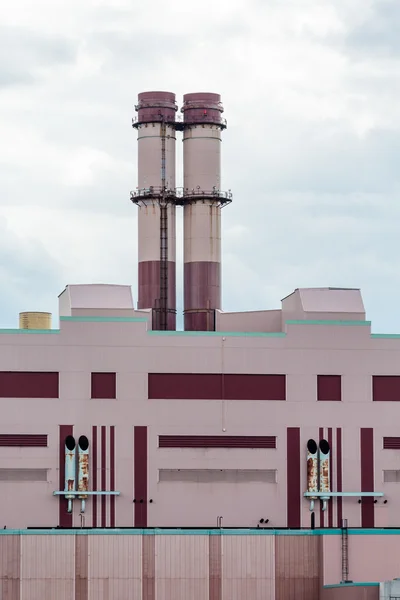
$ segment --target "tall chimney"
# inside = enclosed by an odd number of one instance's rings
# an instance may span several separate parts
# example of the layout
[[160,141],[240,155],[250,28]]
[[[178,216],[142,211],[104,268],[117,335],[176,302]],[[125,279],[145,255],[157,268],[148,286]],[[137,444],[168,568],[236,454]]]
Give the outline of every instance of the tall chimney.
[[221,192],[221,131],[226,128],[226,123],[222,116],[223,108],[218,94],[210,93],[193,93],[185,95],[182,110],[184,117],[183,123],[184,161],[184,324],[185,330],[210,331],[215,330],[215,309],[221,308],[221,208],[232,200],[230,192]]
[[175,115],[177,108],[173,92],[140,92],[135,109],[138,115],[131,125],[138,130],[138,187],[131,195],[131,199],[138,207],[138,309],[153,309],[153,329],[164,330],[174,330],[176,325],[176,230],[175,151]]

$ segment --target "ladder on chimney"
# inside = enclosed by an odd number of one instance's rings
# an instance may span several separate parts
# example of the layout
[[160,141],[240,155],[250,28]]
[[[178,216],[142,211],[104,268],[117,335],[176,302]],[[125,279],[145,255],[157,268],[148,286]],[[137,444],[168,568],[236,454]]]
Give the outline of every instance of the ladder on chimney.
[[168,330],[168,200],[166,196],[166,146],[166,124],[163,118],[161,125],[161,186],[160,211],[160,307],[159,330]]

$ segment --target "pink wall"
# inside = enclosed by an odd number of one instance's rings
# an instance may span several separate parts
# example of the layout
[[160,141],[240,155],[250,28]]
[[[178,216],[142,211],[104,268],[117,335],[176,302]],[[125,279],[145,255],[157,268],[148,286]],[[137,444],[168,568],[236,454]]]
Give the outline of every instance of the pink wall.
[[[287,460],[287,427],[300,427],[300,484],[296,492],[300,508],[301,526],[310,527],[309,503],[302,497],[306,487],[305,449],[308,438],[318,439],[321,428],[325,437],[332,436],[332,488],[338,490],[338,433],[342,436],[342,490],[361,491],[360,428],[374,428],[374,488],[385,493],[386,506],[380,498],[373,509],[376,526],[396,526],[400,492],[400,484],[383,482],[383,470],[398,468],[398,450],[382,450],[383,436],[397,436],[400,403],[372,403],[371,379],[373,374],[396,374],[400,360],[400,345],[396,339],[371,338],[369,325],[288,325],[286,337],[262,336],[160,334],[147,332],[145,322],[87,322],[62,320],[60,334],[0,334],[0,359],[3,371],[60,371],[60,399],[2,398],[2,433],[48,434],[48,448],[0,448],[0,468],[48,468],[48,482],[1,482],[0,505],[3,525],[8,527],[53,526],[59,522],[58,500],[51,494],[59,488],[59,424],[73,425],[74,436],[87,435],[92,443],[92,426],[98,426],[97,479],[102,479],[101,430],[105,426],[107,439],[105,458],[106,490],[111,485],[110,426],[115,427],[115,487],[121,494],[115,501],[115,522],[117,526],[134,526],[134,426],[146,426],[148,439],[147,490],[148,526],[215,526],[217,516],[222,515],[226,526],[256,527],[259,518],[270,518],[270,526],[281,527],[287,525]],[[147,372],[286,374],[286,401],[222,400],[147,400]],[[158,435],[226,435],[234,436],[277,436],[277,449],[158,449]],[[268,469],[277,471],[277,483],[256,482],[195,484],[159,481],[159,469]],[[117,400],[90,399],[90,373],[94,372],[117,372]],[[340,374],[342,379],[342,402],[316,402],[317,374]],[[362,510],[356,498],[343,498],[342,513],[352,527],[360,527]],[[324,525],[339,524],[339,503],[335,498],[331,515],[324,515]],[[92,500],[88,500],[85,524],[92,524]],[[73,524],[80,527],[79,505],[75,502]],[[110,501],[106,499],[107,525],[111,524]],[[320,510],[316,508],[316,527],[320,525]],[[103,503],[98,499],[98,524]]]

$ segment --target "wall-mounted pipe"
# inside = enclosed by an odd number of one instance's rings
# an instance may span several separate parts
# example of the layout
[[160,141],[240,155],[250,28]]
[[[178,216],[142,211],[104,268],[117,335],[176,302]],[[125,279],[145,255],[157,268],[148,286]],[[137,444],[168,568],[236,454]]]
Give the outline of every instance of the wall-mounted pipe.
[[[310,493],[318,492],[318,448],[317,444],[314,439],[309,439],[307,443],[307,492]],[[310,511],[312,512],[314,508],[316,497],[312,496],[309,496],[310,502]]]
[[[74,436],[68,435],[65,440],[65,491],[74,491],[76,483],[76,444]],[[72,511],[72,501],[76,496],[73,494],[66,494],[65,497],[68,501],[68,512],[71,513]]]
[[[89,441],[86,436],[82,435],[78,441],[78,492],[87,492],[89,488]],[[80,493],[78,497],[81,499],[81,513],[85,513],[85,501],[87,497],[87,493]]]
[[[322,439],[319,443],[319,490],[321,494],[325,493],[329,493],[331,491],[330,486],[330,446],[327,440]],[[322,510],[325,511],[327,507],[327,502],[330,496],[325,496],[321,495],[320,497],[323,503]]]

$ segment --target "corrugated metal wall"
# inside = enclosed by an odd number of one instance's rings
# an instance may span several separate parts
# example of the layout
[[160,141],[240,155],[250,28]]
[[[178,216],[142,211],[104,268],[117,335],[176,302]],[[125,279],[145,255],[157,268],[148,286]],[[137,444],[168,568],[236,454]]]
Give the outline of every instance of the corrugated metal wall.
[[303,536],[248,535],[241,533],[219,534],[218,530],[183,535],[178,532],[163,534],[150,530],[143,534],[88,534],[83,531],[58,534],[0,534],[0,598],[7,600],[120,600],[131,598],[138,600],[282,600],[318,600],[320,587],[320,536]]
[[319,536],[294,536],[276,536],[275,541],[275,596],[276,600],[319,600],[319,596],[321,587],[322,551],[322,538]]
[[231,535],[222,537],[222,600],[274,600],[275,596],[274,589],[274,536],[253,536]]

